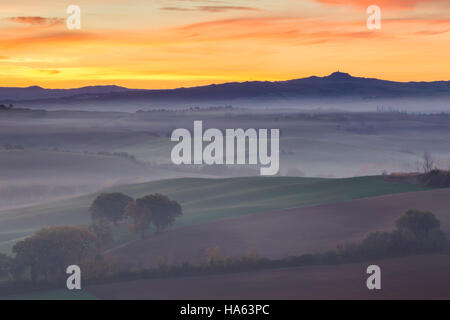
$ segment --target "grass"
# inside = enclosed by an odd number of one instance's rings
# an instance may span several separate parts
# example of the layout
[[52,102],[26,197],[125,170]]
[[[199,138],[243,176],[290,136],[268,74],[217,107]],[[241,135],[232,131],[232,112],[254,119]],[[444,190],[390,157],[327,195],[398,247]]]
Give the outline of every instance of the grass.
[[[183,205],[184,215],[176,222],[175,226],[183,226],[243,215],[261,213],[285,208],[315,205],[337,202],[366,197],[370,197],[388,194],[417,191],[425,189],[404,183],[390,182],[378,176],[337,179],[282,177],[255,177],[220,179],[208,179],[192,178],[172,179],[115,187],[110,190],[125,193],[133,197],[138,197],[157,192],[164,194],[178,201]],[[8,253],[15,241],[27,235],[44,226],[61,225],[81,225],[90,223],[88,211],[89,206],[98,193],[20,209],[9,210],[0,212],[0,252]],[[130,236],[125,227],[119,228],[115,243],[125,242]]]

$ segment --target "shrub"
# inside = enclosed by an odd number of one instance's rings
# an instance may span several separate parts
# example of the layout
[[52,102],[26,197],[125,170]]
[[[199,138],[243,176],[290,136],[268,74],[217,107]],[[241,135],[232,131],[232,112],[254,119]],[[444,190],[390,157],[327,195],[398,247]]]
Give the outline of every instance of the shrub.
[[395,224],[397,229],[407,237],[411,237],[414,239],[420,240],[425,239],[431,234],[429,233],[440,229],[440,221],[435,217],[433,213],[424,211],[416,210],[408,210],[397,220]]
[[97,255],[90,259],[84,260],[80,267],[83,271],[83,279],[86,281],[98,281],[98,280],[110,278],[116,275],[118,271],[118,265],[117,260],[113,257]]
[[212,267],[227,267],[231,265],[232,261],[231,257],[227,256],[222,256],[220,253],[220,248],[218,247],[213,247],[215,248],[210,248],[206,249],[206,254],[207,266]]
[[446,248],[448,244],[444,234],[441,230],[439,220],[430,212],[415,210],[407,210],[396,222],[396,229],[391,232],[387,232],[379,231],[368,234],[359,244],[352,244],[338,247],[336,250],[337,255],[345,259],[377,258],[408,254],[426,253],[439,252]]

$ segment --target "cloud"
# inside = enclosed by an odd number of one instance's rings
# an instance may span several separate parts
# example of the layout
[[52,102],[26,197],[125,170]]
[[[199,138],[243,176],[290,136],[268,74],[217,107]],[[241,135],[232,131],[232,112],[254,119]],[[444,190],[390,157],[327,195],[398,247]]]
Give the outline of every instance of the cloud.
[[431,36],[434,35],[438,35],[446,33],[450,31],[450,29],[445,29],[447,30],[438,30],[434,31],[430,30],[423,30],[415,32],[413,33],[416,35],[427,35]]
[[200,6],[196,8],[198,8],[202,11],[213,12],[220,12],[232,10],[245,11],[261,11],[261,9],[256,8],[252,7],[238,6]]
[[[44,31],[40,30],[36,32],[28,32],[25,36],[21,36],[3,40],[0,43],[0,50],[16,49],[29,50],[34,47],[42,47],[48,45],[52,46],[56,45],[73,46],[78,46],[81,44],[89,42],[93,44],[95,40],[100,40],[101,34],[91,33],[84,31],[74,31],[68,32],[64,31],[58,32],[49,32],[46,28]],[[0,38],[5,34],[0,33]]]
[[412,9],[417,5],[422,3],[426,3],[435,2],[435,3],[442,2],[442,0],[382,0],[375,0],[377,1],[371,0],[314,0],[317,2],[329,5],[347,5],[360,7],[364,7],[366,8],[371,5],[377,5],[382,8],[401,10],[405,10]]
[[237,41],[241,40],[248,41],[256,41],[260,43],[271,41],[289,42],[295,45],[302,44],[319,44],[346,40],[370,38],[385,37],[391,36],[387,34],[369,32],[359,21],[345,22],[332,21],[320,19],[290,18],[274,18],[262,17],[260,18],[239,18],[204,22],[181,26],[174,30],[177,38],[181,37],[180,41],[194,41],[198,43],[207,42],[216,42]]
[[173,11],[193,11],[195,10],[191,8],[175,7],[164,7],[160,8],[160,10]]
[[62,72],[59,70],[58,70],[42,69],[38,71],[44,73],[49,74],[58,74]]
[[[165,26],[155,29],[144,29],[137,25],[135,29],[93,29],[77,31],[41,27],[5,29],[0,30],[0,55],[15,57],[9,61],[1,60],[0,67],[4,81],[10,85],[75,86],[82,85],[119,83],[131,87],[157,88],[206,84],[216,82],[256,79],[276,80],[289,78],[299,71],[303,75],[315,73],[323,76],[338,65],[352,72],[361,68],[372,76],[382,72],[395,79],[436,79],[445,77],[445,69],[442,64],[448,51],[448,33],[437,34],[450,28],[450,20],[436,20],[427,15],[422,18],[399,15],[383,20],[383,29],[379,32],[369,31],[360,16],[350,20],[303,17],[282,16],[243,17],[203,20],[194,23]],[[412,63],[421,67],[414,78],[410,78],[409,67]],[[423,52],[424,40],[428,50]]]
[[216,12],[237,11],[262,11],[261,9],[252,7],[240,6],[197,6],[192,8],[178,7],[164,7],[160,8],[161,10],[174,11],[195,11],[212,12]]
[[23,24],[34,25],[58,25],[64,23],[64,19],[60,18],[51,17],[29,16],[21,16],[17,17],[11,17],[6,19],[9,21]]

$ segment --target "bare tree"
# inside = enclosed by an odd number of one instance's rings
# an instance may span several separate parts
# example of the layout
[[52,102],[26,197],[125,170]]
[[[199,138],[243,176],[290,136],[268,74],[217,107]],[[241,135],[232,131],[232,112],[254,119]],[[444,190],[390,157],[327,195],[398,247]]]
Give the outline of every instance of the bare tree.
[[434,160],[430,152],[426,151],[423,155],[423,163],[422,165],[424,173],[428,173],[434,169]]

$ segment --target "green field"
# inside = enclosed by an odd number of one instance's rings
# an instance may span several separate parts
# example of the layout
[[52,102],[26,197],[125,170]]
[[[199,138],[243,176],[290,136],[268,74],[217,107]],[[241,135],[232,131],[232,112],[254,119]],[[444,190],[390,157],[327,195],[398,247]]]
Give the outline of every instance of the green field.
[[[165,194],[181,203],[184,211],[184,216],[177,220],[175,227],[226,218],[247,214],[261,213],[279,209],[337,202],[359,198],[396,193],[418,191],[424,189],[409,184],[389,182],[378,176],[340,179],[305,178],[285,177],[251,177],[245,178],[211,179],[188,178],[164,180],[116,187],[109,190],[123,192],[134,197],[138,197],[156,192]],[[44,226],[63,225],[84,225],[89,223],[88,207],[97,194],[88,195],[20,209],[0,211],[0,252],[9,253],[15,241],[27,235]],[[116,238],[119,243],[130,237],[125,227],[118,231]]]

